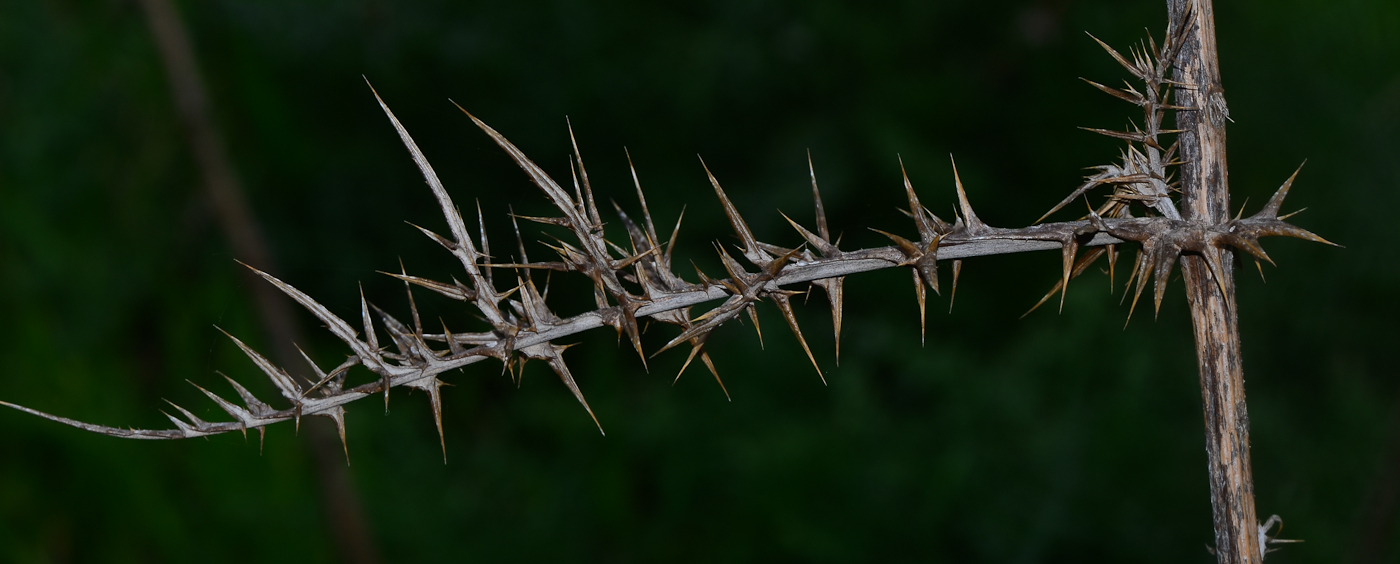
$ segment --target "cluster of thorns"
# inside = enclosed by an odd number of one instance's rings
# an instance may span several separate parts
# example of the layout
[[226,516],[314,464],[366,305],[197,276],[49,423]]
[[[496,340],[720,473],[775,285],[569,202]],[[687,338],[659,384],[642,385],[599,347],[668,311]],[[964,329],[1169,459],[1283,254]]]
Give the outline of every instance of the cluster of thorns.
[[[1063,256],[1061,278],[1031,311],[1059,292],[1062,309],[1066,284],[1107,254],[1110,277],[1122,242],[1141,244],[1127,286],[1134,287],[1130,318],[1151,274],[1154,282],[1154,307],[1158,311],[1175,262],[1184,253],[1200,255],[1219,283],[1233,248],[1272,263],[1257,241],[1261,236],[1287,236],[1331,244],[1285,221],[1278,213],[1297,173],[1287,179],[1259,213],[1214,224],[1184,222],[1171,196],[1176,190],[1168,167],[1176,165],[1177,143],[1163,148],[1160,137],[1178,132],[1160,129],[1165,110],[1196,111],[1167,103],[1174,89],[1193,88],[1166,78],[1187,31],[1170,28],[1160,48],[1153,40],[1130,51],[1131,60],[1099,41],[1108,53],[1146,86],[1118,89],[1087,81],[1098,89],[1144,109],[1144,125],[1124,131],[1089,129],[1128,142],[1119,164],[1096,167],[1094,175],[1030,227],[1011,229],[987,226],[975,214],[953,166],[959,213],[951,224],[924,208],[905,174],[903,184],[917,235],[914,239],[875,229],[895,245],[843,252],[831,238],[813,170],[812,191],[816,209],[815,232],[784,216],[804,241],[792,249],[758,241],[707,167],[705,172],[739,240],[738,257],[715,244],[727,277],[715,278],[697,270],[698,284],[683,279],[672,270],[673,251],[680,225],[679,218],[663,248],[633,169],[642,222],[635,221],[615,204],[631,248],[608,241],[576,141],[571,162],[573,193],[563,188],[503,136],[467,112],[467,116],[510,155],[561,214],[556,217],[512,216],[518,247],[518,263],[492,263],[479,205],[480,247],[472,240],[461,214],[412,138],[376,93],[376,97],[435,195],[448,225],[448,237],[418,227],[460,261],[467,281],[440,282],[399,273],[390,276],[473,306],[490,328],[480,332],[426,332],[410,291],[411,325],[361,300],[361,331],[299,290],[261,271],[253,270],[310,311],[352,350],[347,360],[327,372],[306,356],[316,380],[304,384],[235,337],[229,336],[269,378],[291,407],[277,410],[226,376],[243,403],[242,407],[192,383],[235,421],[210,422],[171,402],[183,419],[166,413],[176,428],[163,430],[125,429],[90,424],[3,402],[7,406],[93,432],[135,439],[178,439],[254,429],[262,435],[269,424],[314,415],[333,419],[345,444],[345,404],[382,392],[387,406],[389,390],[400,385],[428,393],[441,442],[441,374],[489,358],[500,360],[516,379],[528,359],[545,361],[598,424],[564,359],[558,338],[606,325],[625,335],[645,363],[647,357],[640,342],[639,318],[679,326],[682,332],[651,355],[685,344],[691,346],[681,374],[698,355],[723,390],[723,384],[704,346],[716,328],[746,313],[758,327],[754,306],[765,299],[777,307],[821,377],[821,372],[793,315],[791,286],[806,283],[823,289],[831,305],[838,363],[845,275],[898,266],[912,271],[922,326],[927,289],[939,293],[938,260],[953,260],[950,308],[963,258],[1059,247]],[[550,309],[531,274],[540,269],[581,273],[592,281],[597,309],[564,319]],[[516,218],[562,227],[574,236],[548,245],[557,255],[557,262],[530,262]],[[1099,186],[1113,189],[1106,202],[1076,222],[1038,223]],[[377,380],[346,389],[347,373],[357,364],[376,374]],[[516,278],[508,291],[497,290],[492,269],[512,268]],[[692,318],[692,306],[719,298],[724,303]],[[375,316],[391,339],[393,352],[380,342]],[[1135,203],[1146,213],[1139,218],[1130,214]]]

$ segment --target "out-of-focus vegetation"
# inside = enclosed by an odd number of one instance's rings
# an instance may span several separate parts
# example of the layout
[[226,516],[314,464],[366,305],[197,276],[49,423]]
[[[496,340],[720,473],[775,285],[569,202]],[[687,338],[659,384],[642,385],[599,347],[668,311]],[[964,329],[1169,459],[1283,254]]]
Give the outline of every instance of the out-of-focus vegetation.
[[[368,77],[411,131],[463,207],[479,198],[499,255],[510,246],[507,204],[526,215],[547,213],[545,201],[502,152],[447,102],[450,97],[505,134],[556,177],[567,177],[565,114],[570,116],[599,196],[636,209],[622,147],[628,146],[658,222],[667,226],[686,205],[677,263],[721,272],[709,241],[733,242],[694,154],[701,153],[761,238],[796,244],[778,209],[810,225],[805,151],[810,148],[833,227],[847,248],[886,244],[866,227],[913,232],[900,214],[899,153],[926,205],[947,218],[954,199],[947,154],[954,153],[978,214],[992,225],[1026,225],[1075,186],[1084,168],[1116,159],[1119,144],[1074,126],[1119,127],[1140,114],[1076,78],[1115,84],[1126,76],[1082,31],[1121,48],[1165,27],[1162,2],[748,2],[353,2],[220,0],[180,4],[239,174],[287,281],[352,317],[361,281],[370,300],[394,312],[407,311],[401,286],[374,271],[398,268],[446,279],[454,262],[403,220],[441,229],[431,197],[360,76]],[[609,331],[582,335],[566,356],[606,430],[605,438],[545,366],[529,365],[519,390],[489,362],[454,376],[445,395],[446,467],[423,394],[395,393],[387,417],[376,400],[349,408],[351,476],[386,561],[526,560],[723,561],[1208,562],[1212,533],[1198,390],[1184,295],[1175,282],[1156,321],[1140,310],[1129,326],[1104,274],[1075,280],[1062,315],[1048,309],[1017,319],[1058,277],[1058,255],[1048,253],[967,261],[954,310],[931,300],[927,344],[921,347],[909,275],[892,271],[849,278],[841,367],[833,366],[828,315],[819,297],[798,314],[831,384],[824,388],[773,310],[762,310],[766,352],[747,326],[725,327],[709,344],[733,403],[697,364],[672,387],[683,350],[652,359],[650,373]],[[0,19],[0,399],[107,425],[165,427],[163,397],[217,420],[222,414],[183,380],[224,392],[218,369],[276,395],[214,324],[266,349],[250,300],[202,191],[144,15],[133,1],[7,1]],[[1347,248],[1269,239],[1268,284],[1241,264],[1239,296],[1259,513],[1282,513],[1295,544],[1269,561],[1334,562],[1349,559],[1372,519],[1366,511],[1384,477],[1400,392],[1390,349],[1400,336],[1393,226],[1400,203],[1400,3],[1254,1],[1217,4],[1221,64],[1232,116],[1229,151],[1234,204],[1252,212],[1306,158],[1287,209],[1311,208],[1295,221]],[[271,429],[261,457],[254,437],[151,443],[90,435],[13,411],[0,412],[0,559],[9,562],[324,562],[335,558],[307,447],[286,424]],[[550,300],[565,314],[590,307],[586,282],[556,275]],[[459,305],[419,294],[427,318],[466,328],[474,322]],[[305,315],[312,356],[332,365],[343,351]],[[653,350],[676,332],[655,327],[644,341]]]

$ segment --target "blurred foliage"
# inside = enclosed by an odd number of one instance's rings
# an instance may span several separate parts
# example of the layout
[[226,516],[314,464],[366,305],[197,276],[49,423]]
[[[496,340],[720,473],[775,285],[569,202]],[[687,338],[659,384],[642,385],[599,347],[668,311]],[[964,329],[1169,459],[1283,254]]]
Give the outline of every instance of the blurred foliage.
[[[358,281],[373,302],[402,313],[403,289],[376,269],[448,277],[453,261],[402,221],[442,228],[433,200],[360,76],[368,77],[414,135],[462,206],[478,198],[499,249],[508,248],[507,205],[526,215],[547,212],[539,192],[447,99],[454,99],[509,137],[557,178],[567,176],[565,115],[570,116],[599,195],[636,209],[622,147],[628,146],[660,225],[687,208],[677,261],[720,272],[708,241],[733,242],[694,155],[701,153],[761,238],[791,245],[798,240],[774,209],[811,224],[805,151],[810,148],[834,228],[847,248],[886,244],[866,226],[911,233],[900,206],[898,153],[926,204],[946,217],[954,200],[947,154],[954,153],[978,213],[992,225],[1024,226],[1075,186],[1083,168],[1115,159],[1118,145],[1074,126],[1119,127],[1140,114],[1076,80],[1082,76],[1112,85],[1126,76],[1082,31],[1121,48],[1166,25],[1161,2],[1078,1],[924,2],[533,2],[217,1],[180,3],[240,177],[287,279],[343,315],[353,315]],[[351,471],[385,561],[521,560],[716,561],[1210,562],[1211,520],[1194,358],[1182,288],[1174,283],[1158,320],[1143,311],[1124,329],[1125,308],[1098,273],[1075,281],[1062,315],[1048,309],[1017,319],[1058,277],[1058,255],[1049,253],[968,261],[954,310],[931,300],[927,343],[921,347],[909,275],[893,271],[850,277],[841,367],[833,366],[827,313],[817,300],[798,313],[831,384],[824,388],[773,310],[764,310],[766,352],[746,326],[726,327],[710,343],[733,403],[697,365],[671,386],[685,352],[663,353],[647,371],[609,331],[584,334],[566,356],[606,430],[603,438],[552,373],[535,363],[518,390],[488,362],[455,376],[444,400],[448,465],[442,465],[426,400],[400,391],[386,417],[375,400],[349,409]],[[224,392],[217,369],[275,395],[215,324],[265,349],[250,301],[199,184],[143,13],[131,0],[59,0],[0,3],[0,314],[4,329],[0,399],[102,424],[164,427],[161,397],[222,417],[185,379]],[[1217,29],[1230,108],[1233,201],[1251,211],[1304,159],[1310,159],[1286,207],[1311,207],[1297,222],[1347,248],[1271,239],[1267,285],[1242,264],[1239,295],[1259,514],[1282,513],[1295,544],[1269,561],[1330,562],[1351,558],[1384,467],[1383,447],[1398,430],[1394,358],[1397,273],[1392,228],[1400,194],[1400,4],[1384,0],[1220,2]],[[0,559],[9,562],[324,562],[335,558],[307,447],[286,424],[270,429],[265,451],[238,437],[155,443],[115,440],[8,411],[0,413]],[[574,314],[589,307],[585,282],[555,276],[555,309]],[[476,322],[459,306],[419,295],[427,317],[465,328]],[[344,352],[305,315],[313,355],[329,366]],[[675,332],[663,327],[645,336],[652,350]]]

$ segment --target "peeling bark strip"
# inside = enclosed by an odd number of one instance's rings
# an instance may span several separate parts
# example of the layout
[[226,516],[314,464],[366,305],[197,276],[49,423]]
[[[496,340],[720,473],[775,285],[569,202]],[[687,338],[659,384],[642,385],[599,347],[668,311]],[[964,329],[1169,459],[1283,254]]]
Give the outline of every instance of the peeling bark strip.
[[[469,119],[514,160],[560,214],[554,217],[511,216],[518,252],[509,263],[494,263],[479,207],[479,249],[457,205],[406,129],[376,92],[375,98],[434,195],[448,227],[448,236],[418,228],[460,262],[465,281],[440,282],[397,272],[409,295],[411,325],[361,300],[357,328],[293,286],[257,269],[251,271],[316,316],[353,354],[327,373],[302,353],[317,379],[307,387],[283,368],[291,354],[285,344],[276,364],[230,335],[231,339],[272,382],[290,407],[275,409],[229,378],[243,406],[193,384],[234,420],[209,423],[174,403],[173,429],[126,429],[85,423],[0,401],[3,405],[88,431],[132,439],[180,439],[253,429],[261,434],[268,425],[317,415],[335,421],[345,450],[345,404],[383,393],[386,408],[391,388],[406,387],[427,392],[446,459],[439,375],[489,358],[501,361],[514,378],[527,360],[545,360],[602,432],[602,426],[563,358],[559,338],[603,326],[625,334],[645,364],[638,317],[681,327],[681,333],[650,356],[683,344],[691,345],[681,372],[698,356],[723,390],[724,386],[704,344],[716,328],[747,313],[759,329],[754,308],[765,300],[779,309],[824,384],[825,378],[793,314],[791,300],[804,284],[824,289],[831,307],[838,362],[845,275],[899,267],[911,271],[922,329],[928,290],[939,293],[938,261],[953,261],[950,306],[964,258],[1056,248],[1062,255],[1060,279],[1032,311],[1059,291],[1062,303],[1068,283],[1106,255],[1111,284],[1119,244],[1141,244],[1123,295],[1133,294],[1130,317],[1151,276],[1154,310],[1159,310],[1175,264],[1182,261],[1199,358],[1218,560],[1222,563],[1258,563],[1264,547],[1286,541],[1269,537],[1277,516],[1260,525],[1255,514],[1232,270],[1233,248],[1272,263],[1258,241],[1263,236],[1285,236],[1329,244],[1325,239],[1290,224],[1278,213],[1298,173],[1288,178],[1258,213],[1229,219],[1224,125],[1228,118],[1217,63],[1210,0],[1169,0],[1169,26],[1159,45],[1152,36],[1124,56],[1100,40],[1099,45],[1142,84],[1118,90],[1087,80],[1092,87],[1143,109],[1143,125],[1126,131],[1084,129],[1128,142],[1118,164],[1104,165],[1032,226],[1002,229],[984,224],[973,210],[954,165],[955,217],[948,223],[925,208],[905,174],[903,187],[916,237],[876,230],[895,245],[845,252],[832,240],[809,157],[817,231],[784,217],[800,236],[801,245],[785,247],[759,241],[709,169],[700,163],[739,242],[736,254],[716,243],[727,278],[712,278],[697,269],[695,284],[671,270],[680,219],[663,245],[634,169],[633,182],[642,213],[637,222],[615,204],[629,249],[608,238],[572,129],[571,191],[564,188],[501,134],[464,110]],[[597,309],[565,319],[552,312],[531,276],[536,269],[575,273],[592,282]],[[471,305],[489,330],[426,332],[411,293],[416,286]],[[558,255],[554,262],[530,262],[517,218],[567,229],[573,237],[544,244]],[[1077,221],[1038,223],[1096,188],[1112,189],[1107,201]],[[377,379],[347,389],[347,374],[358,365]],[[1178,131],[1160,128],[1167,110],[1177,111]],[[723,303],[692,318],[693,307],[717,299]],[[493,273],[502,268],[514,275],[501,290]],[[1173,182],[1172,166],[1181,166],[1181,180]],[[255,246],[239,254],[266,256]],[[1183,193],[1180,209],[1173,190]]]
[[[1202,396],[1217,559],[1222,564],[1262,562],[1249,453],[1249,430],[1234,291],[1232,252],[1227,247],[1215,281],[1200,255],[1185,255],[1181,258],[1196,345]],[[1225,224],[1229,217],[1229,200],[1225,124],[1229,116],[1221,83],[1211,0],[1171,0],[1169,9],[1171,21],[1191,28],[1176,61],[1176,80],[1195,87],[1178,90],[1178,101],[1197,110],[1175,112],[1183,163],[1181,167],[1182,218],[1191,223],[1209,225]]]

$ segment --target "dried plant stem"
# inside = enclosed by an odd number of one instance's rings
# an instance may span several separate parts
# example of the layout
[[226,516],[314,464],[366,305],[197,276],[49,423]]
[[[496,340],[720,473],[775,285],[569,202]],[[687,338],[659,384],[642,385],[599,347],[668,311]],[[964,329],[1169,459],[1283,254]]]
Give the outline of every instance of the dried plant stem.
[[[210,104],[187,31],[170,0],[140,0],[164,65],[182,125],[224,235],[235,255],[260,268],[273,269],[272,258],[258,225],[251,212],[226,150],[222,136],[211,115]],[[337,439],[326,427],[309,426],[305,436],[312,449],[324,511],[342,561],[355,564],[375,564],[380,562],[356,492],[344,464]],[[285,366],[293,365],[298,355],[294,342],[306,342],[292,314],[290,305],[281,294],[249,273],[243,273],[244,286],[252,293],[260,320],[273,348],[275,357]]]
[[[1144,122],[1125,131],[1085,128],[1127,142],[1120,164],[1103,165],[1041,220],[1100,187],[1113,190],[1108,200],[1081,220],[1010,228],[989,227],[973,210],[955,166],[952,171],[957,200],[954,221],[946,222],[925,208],[905,174],[903,185],[917,239],[877,230],[895,245],[844,252],[832,239],[810,161],[817,232],[784,216],[804,242],[793,248],[759,241],[707,166],[704,170],[739,242],[736,254],[715,243],[728,278],[712,278],[697,268],[698,284],[684,280],[671,267],[680,220],[663,246],[634,169],[632,178],[642,213],[637,222],[615,203],[630,249],[608,239],[576,141],[570,163],[571,193],[501,134],[464,110],[466,116],[508,154],[559,212],[555,217],[511,216],[519,254],[508,261],[492,257],[483,214],[478,206],[479,239],[473,237],[457,205],[407,130],[376,92],[375,97],[435,196],[448,227],[447,236],[418,227],[461,263],[466,281],[440,282],[397,272],[409,292],[411,324],[400,321],[361,298],[358,328],[293,286],[261,270],[251,270],[270,284],[253,285],[264,324],[275,346],[275,363],[229,335],[277,388],[290,407],[275,409],[229,378],[243,407],[191,382],[233,420],[210,422],[173,403],[172,429],[132,429],[89,424],[0,401],[3,405],[92,432],[133,439],[178,439],[263,429],[270,425],[313,415],[333,419],[345,448],[345,404],[376,395],[400,386],[426,391],[444,450],[440,374],[491,358],[513,374],[529,360],[544,360],[602,430],[555,340],[605,326],[624,334],[645,363],[638,317],[681,327],[683,332],[651,355],[685,343],[692,347],[681,372],[698,356],[724,389],[704,344],[716,328],[747,313],[757,325],[754,307],[766,299],[779,309],[824,383],[822,372],[793,314],[791,299],[803,283],[823,289],[832,308],[834,340],[839,351],[845,276],[892,267],[911,270],[922,328],[928,290],[939,292],[938,261],[952,260],[954,293],[963,258],[1059,248],[1062,257],[1060,279],[1037,307],[1059,291],[1061,308],[1068,283],[1101,257],[1108,257],[1110,274],[1121,243],[1138,243],[1138,254],[1124,292],[1132,291],[1131,315],[1151,277],[1153,310],[1158,312],[1177,260],[1182,263],[1197,349],[1204,409],[1217,557],[1222,564],[1259,563],[1270,545],[1289,542],[1268,533],[1282,521],[1274,515],[1261,525],[1255,514],[1232,262],[1235,249],[1272,263],[1258,241],[1261,237],[1282,236],[1329,244],[1325,239],[1287,222],[1280,209],[1298,174],[1294,172],[1255,215],[1230,219],[1224,129],[1228,117],[1219,76],[1210,0],[1168,0],[1170,23],[1160,44],[1151,36],[1124,55],[1100,40],[1099,45],[1142,84],[1119,89],[1088,81],[1096,89],[1143,109]],[[188,43],[167,0],[142,0],[151,15],[193,147],[235,254],[266,270],[271,264],[211,121]],[[346,475],[328,441],[313,441],[331,518],[346,560],[371,562],[375,558]],[[276,291],[294,299],[351,349],[352,355],[327,373],[308,357],[292,352],[297,330]],[[411,296],[414,285],[470,305],[490,330],[427,333]],[[592,282],[597,309],[563,319],[548,306],[531,273],[540,269],[573,273]],[[558,261],[531,262],[516,219],[522,219],[570,230],[572,239],[551,237]],[[296,364],[296,355],[311,364],[315,377],[304,385],[281,367]],[[347,373],[358,365],[377,378],[347,389]],[[1160,128],[1166,111],[1175,110],[1178,130]],[[717,299],[723,303],[695,317],[690,308]]]
[[[1255,506],[1249,450],[1249,424],[1240,351],[1231,251],[1226,247],[1216,281],[1202,256],[1183,253],[1181,259],[1195,337],[1202,393],[1217,557],[1220,564],[1255,563],[1263,561]],[[1191,87],[1178,90],[1178,103],[1196,109],[1176,112],[1181,158],[1182,218],[1193,224],[1220,225],[1230,219],[1225,127],[1228,116],[1221,84],[1211,0],[1169,0],[1170,18],[1191,30],[1176,60],[1176,80]],[[1192,17],[1193,22],[1179,20]]]

